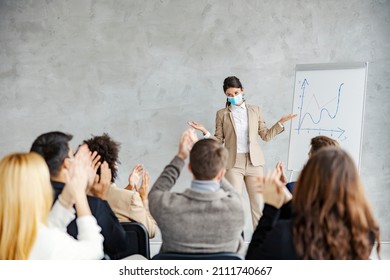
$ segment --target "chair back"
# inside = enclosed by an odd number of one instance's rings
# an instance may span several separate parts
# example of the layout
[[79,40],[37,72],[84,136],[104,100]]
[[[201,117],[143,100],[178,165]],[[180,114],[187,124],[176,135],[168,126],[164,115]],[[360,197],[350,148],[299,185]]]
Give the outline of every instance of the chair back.
[[138,254],[143,255],[145,258],[150,259],[150,251],[149,236],[148,232],[146,228],[143,224],[136,222],[121,222],[121,224],[126,232],[129,236],[132,243],[131,250],[128,255]]
[[236,253],[232,252],[207,253],[175,253],[170,252],[166,253],[159,253],[152,258],[152,260],[244,260],[244,258]]

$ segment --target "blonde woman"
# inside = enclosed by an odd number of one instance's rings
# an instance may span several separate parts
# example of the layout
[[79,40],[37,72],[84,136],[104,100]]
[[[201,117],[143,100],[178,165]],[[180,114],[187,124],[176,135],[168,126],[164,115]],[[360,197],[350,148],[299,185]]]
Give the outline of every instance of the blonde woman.
[[[0,162],[0,260],[20,259],[101,259],[103,255],[103,238],[100,233],[100,229],[90,211],[86,197],[87,174],[86,169],[89,158],[89,152],[87,147],[83,147],[74,158],[74,167],[69,171],[68,182],[60,198],[52,207],[53,197],[49,171],[44,159],[36,153],[17,153],[6,156]],[[79,228],[78,241],[66,233],[66,225],[75,218],[74,203],[77,214],[77,223]]]

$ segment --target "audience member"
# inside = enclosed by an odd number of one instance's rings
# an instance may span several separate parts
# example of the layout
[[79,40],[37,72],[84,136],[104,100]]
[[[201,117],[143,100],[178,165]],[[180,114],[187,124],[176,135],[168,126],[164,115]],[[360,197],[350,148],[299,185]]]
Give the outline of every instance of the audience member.
[[[84,146],[77,154],[73,160],[72,166],[69,170],[69,176],[62,193],[52,207],[53,201],[52,189],[50,183],[50,177],[48,168],[43,158],[35,153],[17,153],[9,155],[3,158],[0,163],[0,260],[22,259],[101,259],[103,255],[103,238],[96,220],[91,214],[86,197],[85,191],[87,184],[87,166],[90,159],[88,150]],[[76,240],[66,233],[66,225],[75,218],[73,207],[74,203],[78,216],[76,220],[79,230]]]
[[247,252],[246,259],[325,259],[329,260],[342,259],[368,259],[376,240],[378,257],[379,255],[379,228],[366,197],[355,164],[349,155],[340,148],[327,147],[321,149],[313,154],[303,169],[296,184],[292,201],[292,214],[291,219],[279,219],[280,209],[282,205],[290,200],[289,194],[280,179],[280,172],[275,170],[264,178],[259,179],[265,201],[264,213],[254,233]]
[[[31,150],[38,153],[44,157],[49,168],[52,184],[54,191],[54,199],[57,200],[62,192],[65,184],[68,171],[72,166],[73,160],[73,155],[72,150],[68,145],[73,136],[60,132],[50,132],[41,135],[36,139],[32,145]],[[130,239],[121,225],[107,202],[96,196],[88,195],[87,198],[92,213],[102,230],[101,232],[104,238],[104,252],[112,259],[120,259],[126,257],[131,247]],[[98,181],[94,185],[95,171],[98,165],[97,161],[98,157],[95,152],[92,156],[94,163],[90,165],[88,177],[89,177],[89,193],[104,193],[109,186],[111,179],[110,170],[107,163],[100,165],[101,169],[104,170],[104,176],[100,176]],[[79,228],[74,219],[69,225],[67,229],[68,233],[76,238],[78,234]]]
[[[310,158],[313,154],[321,148],[330,146],[339,147],[339,143],[335,140],[326,136],[321,135],[315,137],[311,139],[310,145],[311,147],[308,153],[308,157]],[[281,180],[286,186],[291,193],[293,193],[295,182],[288,182],[285,173],[283,164],[279,161],[276,166],[276,168],[280,170],[281,176]]]
[[[193,129],[188,129],[181,136],[178,153],[166,167],[153,186],[149,194],[150,210],[162,233],[162,241],[161,252],[198,253],[234,252],[244,255],[246,250],[241,234],[244,224],[244,212],[241,197],[224,177],[228,154],[226,149],[213,139],[204,139],[195,143],[196,135]],[[170,192],[177,180],[188,156],[191,156],[188,168],[193,173],[193,178],[190,188],[181,193]]]
[[[120,222],[136,221],[143,224],[148,231],[150,238],[154,237],[156,232],[157,226],[156,222],[151,215],[149,211],[148,200],[149,176],[141,164],[137,164],[129,176],[129,185],[124,189],[119,188],[114,184],[117,177],[117,172],[118,156],[120,147],[120,143],[114,141],[108,134],[105,133],[101,136],[95,136],[83,142],[88,145],[90,150],[100,155],[100,162],[107,162],[112,172],[112,178],[110,186],[103,199],[107,200]],[[138,187],[139,182],[142,178],[142,183],[140,187]],[[96,173],[100,174],[100,169],[98,169]]]

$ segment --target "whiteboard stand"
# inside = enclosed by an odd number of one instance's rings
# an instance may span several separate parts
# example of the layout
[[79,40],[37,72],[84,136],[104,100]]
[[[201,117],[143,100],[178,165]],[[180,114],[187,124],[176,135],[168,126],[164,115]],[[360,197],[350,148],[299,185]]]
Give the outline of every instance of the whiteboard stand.
[[292,170],[291,169],[290,174],[289,181],[287,182],[292,182],[293,174],[294,171]]

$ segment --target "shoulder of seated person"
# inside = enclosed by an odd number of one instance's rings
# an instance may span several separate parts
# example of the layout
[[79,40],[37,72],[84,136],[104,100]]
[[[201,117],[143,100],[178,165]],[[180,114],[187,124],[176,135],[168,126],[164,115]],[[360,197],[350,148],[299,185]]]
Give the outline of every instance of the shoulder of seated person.
[[107,204],[107,201],[102,199],[99,197],[91,195],[87,195],[87,199],[90,206],[92,209],[92,206],[96,206],[100,205]]

